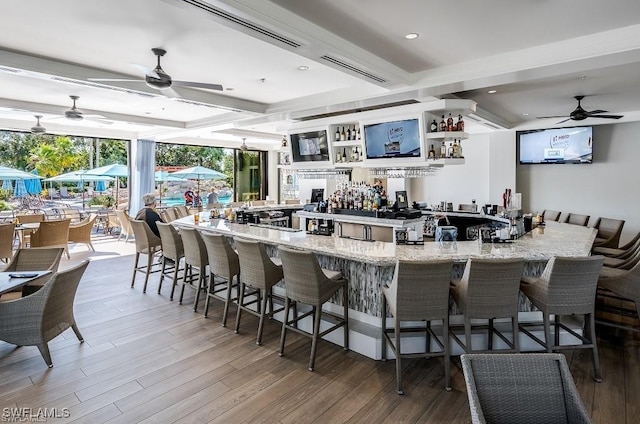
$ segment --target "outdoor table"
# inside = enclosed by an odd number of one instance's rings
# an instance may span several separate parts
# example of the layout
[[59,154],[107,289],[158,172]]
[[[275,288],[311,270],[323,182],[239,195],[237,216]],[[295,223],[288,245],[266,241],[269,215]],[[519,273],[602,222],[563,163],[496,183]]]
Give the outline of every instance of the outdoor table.
[[26,285],[46,275],[51,274],[51,271],[47,270],[43,271],[33,271],[11,272],[0,272],[0,295],[9,292]]

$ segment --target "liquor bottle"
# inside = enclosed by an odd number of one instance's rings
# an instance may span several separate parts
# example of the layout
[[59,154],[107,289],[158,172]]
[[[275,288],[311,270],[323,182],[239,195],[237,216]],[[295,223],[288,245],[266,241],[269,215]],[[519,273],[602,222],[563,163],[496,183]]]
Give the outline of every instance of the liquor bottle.
[[443,113],[442,118],[439,124],[439,131],[442,132],[446,131],[447,127],[446,121],[445,120],[444,115]]
[[458,143],[458,156],[459,158],[463,158],[464,157],[462,151],[462,139],[460,139]]
[[336,163],[341,163],[342,161],[342,155],[340,151],[338,149],[338,151],[336,155]]
[[346,153],[346,148],[343,148],[343,152],[342,154],[343,160],[344,162],[348,162],[349,161],[347,156]]
[[336,129],[335,137],[335,141],[339,141],[340,139],[340,130],[338,126]]
[[346,139],[346,134],[344,129],[344,125],[342,128],[342,130],[340,136],[340,140],[343,141],[347,140]]
[[361,138],[360,128],[361,127],[357,126],[357,140],[360,140]]
[[459,115],[458,118],[458,120],[456,124],[456,130],[460,132],[463,132],[464,130],[464,122],[461,115]]
[[435,119],[434,119],[431,124],[430,127],[430,132],[437,132],[438,130],[438,125]]
[[432,144],[430,149],[428,153],[428,158],[431,159],[435,159],[435,150],[433,144]]
[[351,140],[351,130],[350,128],[351,127],[347,128],[346,136],[346,140]]
[[447,154],[447,152],[446,145],[444,141],[442,141],[440,149],[440,158],[446,158]]
[[457,141],[457,139],[454,139],[454,142],[452,147],[453,149],[453,156],[454,158],[458,158],[459,156],[459,147]]
[[354,157],[354,162],[358,162],[359,160],[359,154],[357,146],[356,148],[355,146],[353,155]]
[[453,120],[451,113],[450,112],[448,118],[446,122],[447,126],[447,131],[454,131]]
[[452,158],[453,156],[453,143],[450,143],[450,144],[447,150],[447,156],[448,158]]

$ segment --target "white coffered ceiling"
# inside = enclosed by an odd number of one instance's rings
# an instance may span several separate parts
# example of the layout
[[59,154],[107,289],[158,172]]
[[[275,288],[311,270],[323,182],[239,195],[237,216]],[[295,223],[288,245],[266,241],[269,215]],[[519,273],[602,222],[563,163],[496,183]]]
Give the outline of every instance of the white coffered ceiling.
[[[626,116],[618,121],[591,118],[583,123],[594,124],[640,120],[640,1],[618,0],[613,4],[596,0],[499,0],[443,2],[416,0],[133,0],[56,0],[22,0],[2,3],[3,26],[0,41],[0,128],[27,130],[36,123],[33,115],[43,115],[42,123],[49,132],[116,138],[149,138],[164,141],[239,147],[243,136],[252,146],[270,148],[297,118],[392,103],[452,97],[470,98],[478,103],[478,116],[505,129],[553,126],[560,118],[538,120],[537,116],[568,115],[576,106],[574,95],[588,95],[582,103],[586,110],[601,109]],[[175,88],[181,98],[170,98],[140,82],[94,82],[89,78],[116,78],[143,79],[144,73],[131,64],[155,67],[154,46],[167,49],[161,67],[175,79],[223,85],[222,92],[192,88]],[[80,96],[76,106],[86,115],[100,116],[99,120],[71,121],[63,117],[72,102],[68,95]],[[470,125],[473,132],[489,131],[490,126]],[[419,38],[407,41],[404,35],[413,31]]]

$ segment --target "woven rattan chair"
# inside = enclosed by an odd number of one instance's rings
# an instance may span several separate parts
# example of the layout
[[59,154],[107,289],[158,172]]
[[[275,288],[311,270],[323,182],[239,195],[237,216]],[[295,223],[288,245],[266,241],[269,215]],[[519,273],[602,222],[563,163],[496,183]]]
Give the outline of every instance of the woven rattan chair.
[[603,255],[607,257],[611,257],[618,258],[627,255],[631,251],[633,251],[640,246],[640,232],[638,232],[631,240],[624,245],[618,248],[614,248],[602,247],[597,246],[592,249],[593,254]]
[[165,212],[167,216],[167,221],[164,222],[170,222],[179,218],[178,217],[175,207],[165,208]]
[[[7,272],[41,271],[46,270],[52,271],[53,273],[57,272],[64,249],[57,247],[52,248],[36,248],[18,249],[7,265],[2,271]],[[6,293],[1,296],[3,301],[26,296],[39,290],[42,286],[50,277],[50,275],[45,275],[32,281],[27,285],[13,292]]]
[[[17,214],[16,217],[18,223],[23,224],[39,223],[45,220],[45,213],[37,213],[35,214]],[[36,229],[24,229],[19,232],[21,238],[20,243],[20,247],[26,247],[30,242],[30,236]]]
[[[348,305],[348,280],[338,271],[322,270],[314,253],[306,251],[294,250],[279,245],[279,251],[284,272],[285,284],[285,313],[283,321],[280,345],[280,356],[284,355],[286,332],[290,330],[312,338],[312,342],[310,358],[308,369],[313,372],[314,367],[318,340],[325,335],[343,326],[343,350],[349,350]],[[323,304],[331,299],[342,288],[343,315],[340,317],[322,310]],[[312,306],[311,310],[299,316],[294,309],[294,317],[289,320],[289,313],[292,302],[305,304]],[[298,322],[310,315],[313,319],[312,333],[308,333],[297,326]],[[337,322],[321,332],[320,325],[323,315]]]
[[[391,347],[396,359],[397,390],[398,394],[404,394],[402,382],[402,370],[401,359],[408,358],[427,358],[435,356],[443,356],[445,369],[445,390],[451,390],[450,373],[450,352],[448,331],[449,321],[449,285],[453,268],[453,262],[448,260],[438,261],[410,262],[399,261],[396,265],[393,280],[389,287],[383,286],[382,307],[382,359],[386,360],[387,344]],[[401,344],[401,332],[413,334],[424,331],[426,339],[425,352],[402,353]],[[442,320],[442,342],[431,328],[432,320]],[[386,321],[386,315],[387,305],[392,316],[394,327],[387,330]],[[416,322],[425,320],[425,326],[401,326],[402,321]],[[438,351],[433,352],[431,348],[431,336],[439,347]],[[393,340],[389,334],[394,334]]]
[[107,214],[107,224],[106,232],[110,234],[112,234],[114,230],[121,232],[121,228],[122,224],[121,224],[115,211],[109,211]]
[[626,220],[606,218],[599,217],[593,227],[598,230],[598,232],[593,246],[596,247],[618,248],[620,237]]
[[[556,257],[549,260],[541,276],[537,278],[533,277],[523,277],[520,288],[522,292],[543,315],[544,341],[532,334],[524,325],[520,326],[521,331],[545,348],[549,352],[561,349],[570,349],[583,348],[592,349],[594,369],[594,377],[597,382],[601,381],[596,339],[594,318],[597,281],[603,264],[603,256],[593,256],[584,258],[572,258]],[[561,322],[561,316],[584,315],[584,327],[581,335]],[[562,329],[579,341],[579,344],[560,344],[560,329]],[[554,315],[554,339],[551,338],[550,315]]]
[[[468,353],[474,352],[472,345],[472,328],[477,326],[472,324],[470,320],[479,319],[488,320],[487,351],[493,350],[493,335],[498,336],[509,348],[500,350],[500,352],[519,352],[518,329],[518,309],[520,281],[524,266],[523,259],[468,259],[462,279],[452,281],[451,293],[455,301],[464,317],[465,344],[458,338],[453,331],[449,331],[456,342]],[[501,332],[494,327],[494,318],[507,318],[511,319],[512,337],[511,341]]]
[[[606,305],[599,305],[597,309],[624,317],[634,317],[640,321],[640,263],[637,263],[634,267],[628,270],[613,268],[603,267],[598,280],[598,297],[613,298],[618,304],[622,301],[627,301],[635,303],[635,311],[622,307]],[[640,327],[625,324],[623,320],[619,322],[613,321],[607,318],[598,318],[599,323],[615,327],[629,330],[640,331]]]
[[560,211],[550,210],[544,210],[542,215],[544,221],[559,221],[559,220],[561,213]]
[[[239,282],[240,268],[238,255],[233,249],[225,236],[218,234],[201,234],[207,250],[210,273],[209,280],[209,285],[205,307],[204,316],[208,316],[209,303],[212,296],[225,301],[222,319],[222,325],[226,326],[228,312],[229,306],[233,301],[237,301],[237,297],[232,297],[232,292],[234,288],[238,289],[238,284],[233,284],[233,277],[236,276],[236,282]],[[216,282],[216,277],[223,279],[221,282]],[[224,298],[219,294],[224,292]]]
[[118,239],[119,241],[124,235],[125,239],[126,243],[133,234],[133,230],[130,223],[130,218],[128,214],[125,210],[116,209],[116,215],[120,223],[120,233]]
[[70,220],[67,219],[56,221],[45,221],[41,222],[39,228],[31,234],[30,243],[30,247],[60,247],[64,248],[67,258],[70,258],[68,247],[68,243]]
[[499,355],[481,354],[462,354],[461,360],[473,424],[493,423],[498,424],[534,424],[549,423],[590,424],[591,420],[582,402],[564,356],[560,354],[547,353],[543,354],[503,354]]
[[80,222],[82,220],[81,217],[80,211],[78,209],[68,208],[67,208],[58,209],[62,219],[69,219],[71,222],[76,223]]
[[15,224],[11,223],[0,224],[0,259],[7,263],[12,257],[13,255],[13,248],[15,237]]
[[0,340],[20,346],[37,346],[48,366],[53,367],[52,359],[48,347],[48,342],[66,330],[71,327],[79,340],[83,343],[83,338],[76,324],[73,312],[73,304],[78,285],[90,261],[85,261],[80,264],[68,270],[56,274],[37,292],[29,296],[5,302],[0,302]]
[[176,215],[180,218],[186,217],[190,215],[190,213],[189,208],[185,205],[180,205],[175,207]]
[[590,216],[588,215],[569,213],[565,219],[564,222],[570,224],[583,226],[587,226]]
[[617,257],[604,257],[604,265],[607,267],[618,268],[622,269],[629,270],[635,266],[640,260],[640,242],[634,248]]
[[[181,305],[183,300],[185,285],[195,289],[194,312],[197,312],[200,292],[207,288],[208,274],[207,276],[208,256],[206,247],[199,231],[193,228],[181,228],[180,233],[182,237],[184,247],[185,263],[184,277],[179,302]],[[196,274],[193,273],[196,269]]]
[[[154,264],[154,257],[161,252],[162,248],[161,239],[153,233],[146,222],[141,220],[128,219],[134,234],[136,249],[135,259],[131,287],[134,287],[137,272],[141,272],[145,274],[143,293],[146,293],[149,275],[160,271],[159,264]],[[139,265],[140,254],[147,255],[147,260],[146,265]]]
[[[280,260],[276,258],[270,258],[267,253],[266,248],[261,242],[235,238],[234,244],[238,254],[240,269],[238,304],[234,333],[239,333],[242,310],[258,317],[259,321],[256,344],[261,345],[265,316],[270,316],[282,310],[274,310],[272,287],[283,279],[283,270]],[[247,293],[247,286],[255,290]],[[253,304],[257,305],[254,310],[249,307]],[[267,303],[270,307],[267,314]]]
[[92,213],[82,221],[78,223],[69,225],[69,231],[68,240],[69,242],[82,243],[87,244],[89,248],[93,251],[95,251],[91,241],[91,236],[94,225],[97,218],[97,214]]
[[[184,257],[184,248],[181,235],[173,225],[161,222],[157,222],[157,226],[161,240],[163,254],[163,258],[160,281],[158,287],[158,294],[160,294],[163,281],[166,276],[172,278],[172,287],[170,296],[170,300],[173,300],[175,289],[179,279],[179,272],[184,270],[184,268],[179,268]],[[181,279],[184,279],[184,275]]]

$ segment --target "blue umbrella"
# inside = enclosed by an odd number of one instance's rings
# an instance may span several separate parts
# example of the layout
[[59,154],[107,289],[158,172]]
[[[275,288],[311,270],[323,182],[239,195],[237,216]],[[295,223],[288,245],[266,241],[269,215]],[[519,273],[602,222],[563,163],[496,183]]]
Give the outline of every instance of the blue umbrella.
[[4,181],[3,179],[2,189],[9,190],[13,191],[13,188],[11,180],[7,179],[5,179]]
[[21,179],[16,181],[16,185],[14,189],[14,197],[25,197],[28,193],[25,184],[24,180]]
[[[31,194],[37,194],[41,193],[42,189],[42,186],[41,181],[38,177],[33,179],[27,179],[24,181],[28,193]],[[37,169],[32,170],[32,174],[37,175],[38,175],[38,173]]]
[[106,190],[106,184],[104,180],[100,180],[95,183],[95,191],[102,192]]

